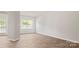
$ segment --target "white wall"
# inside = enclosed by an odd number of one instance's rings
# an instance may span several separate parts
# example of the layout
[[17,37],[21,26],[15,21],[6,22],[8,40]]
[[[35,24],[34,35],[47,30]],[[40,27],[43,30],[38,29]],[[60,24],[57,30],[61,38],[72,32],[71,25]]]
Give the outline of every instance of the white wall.
[[75,42],[79,42],[79,25],[78,27],[79,23],[79,12],[74,12],[76,11],[72,12],[70,12],[64,11],[66,12],[62,11],[64,12],[61,11],[57,12],[59,11],[55,12],[50,12],[45,15],[41,16],[37,18],[37,23],[36,30],[37,28],[37,33],[39,33],[51,36],[53,37],[62,38],[66,40],[74,41]]

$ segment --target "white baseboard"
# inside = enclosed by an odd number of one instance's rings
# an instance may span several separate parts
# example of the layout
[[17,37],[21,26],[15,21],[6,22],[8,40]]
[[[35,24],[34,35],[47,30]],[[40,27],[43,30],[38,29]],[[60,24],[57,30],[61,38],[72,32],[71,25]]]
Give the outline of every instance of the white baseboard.
[[79,43],[79,41],[72,40],[60,37],[59,37],[52,35],[47,34],[38,32],[36,33],[48,36],[53,37],[60,39],[65,40],[76,43]]

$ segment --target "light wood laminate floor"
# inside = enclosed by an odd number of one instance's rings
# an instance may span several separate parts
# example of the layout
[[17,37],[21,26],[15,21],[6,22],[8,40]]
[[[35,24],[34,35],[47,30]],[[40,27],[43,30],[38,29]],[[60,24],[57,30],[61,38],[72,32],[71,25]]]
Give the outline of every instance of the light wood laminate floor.
[[64,40],[63,40],[56,38],[43,35],[39,34],[23,34],[22,36],[21,34],[20,40],[15,42],[12,42],[8,40],[7,36],[0,36],[0,48],[78,48],[79,46],[79,44],[78,43],[74,43]]

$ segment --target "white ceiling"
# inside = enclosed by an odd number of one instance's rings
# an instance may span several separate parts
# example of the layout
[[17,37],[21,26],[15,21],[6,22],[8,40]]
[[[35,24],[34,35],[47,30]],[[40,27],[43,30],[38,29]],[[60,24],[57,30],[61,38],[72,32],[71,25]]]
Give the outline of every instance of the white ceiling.
[[[39,16],[46,15],[50,12],[48,11],[20,11],[20,15],[28,16],[35,17]],[[0,11],[0,13],[7,13],[7,11]]]
[[4,13],[3,14],[7,13],[7,11],[0,11],[0,13]]
[[20,14],[22,15],[35,17],[38,16],[46,15],[48,12],[49,11],[21,11]]

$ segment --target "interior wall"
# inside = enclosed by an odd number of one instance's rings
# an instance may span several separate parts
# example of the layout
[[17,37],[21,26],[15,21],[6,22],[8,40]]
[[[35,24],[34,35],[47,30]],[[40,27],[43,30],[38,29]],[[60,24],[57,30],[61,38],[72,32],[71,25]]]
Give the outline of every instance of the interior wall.
[[41,16],[37,18],[37,23],[36,21],[37,24],[36,29],[37,33],[38,33],[50,36],[59,38],[63,38],[63,39],[72,41],[77,42],[79,42],[79,25],[78,27],[79,23],[79,12],[75,11],[69,12],[71,11],[52,11],[54,12],[50,12],[45,15]]

